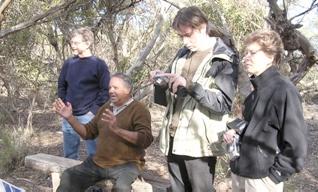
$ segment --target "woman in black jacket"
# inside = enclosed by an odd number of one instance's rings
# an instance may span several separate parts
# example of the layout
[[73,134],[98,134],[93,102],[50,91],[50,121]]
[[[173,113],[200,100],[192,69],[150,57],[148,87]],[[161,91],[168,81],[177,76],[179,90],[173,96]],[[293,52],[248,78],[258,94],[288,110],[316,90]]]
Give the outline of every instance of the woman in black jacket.
[[243,116],[248,125],[241,130],[229,130],[224,135],[224,141],[230,144],[233,140],[233,135],[237,132],[240,136],[240,152],[238,157],[232,159],[230,165],[232,173],[232,184],[233,191],[251,191],[255,192],[274,191],[283,191],[283,182],[289,178],[293,173],[298,172],[303,168],[307,150],[307,130],[304,121],[300,94],[297,89],[290,80],[282,76],[278,71],[275,65],[280,63],[283,52],[283,44],[278,34],[273,31],[267,30],[252,33],[245,39],[245,51],[243,59],[243,66],[250,76],[250,79],[254,88],[253,92],[247,97],[244,103],[244,108]]

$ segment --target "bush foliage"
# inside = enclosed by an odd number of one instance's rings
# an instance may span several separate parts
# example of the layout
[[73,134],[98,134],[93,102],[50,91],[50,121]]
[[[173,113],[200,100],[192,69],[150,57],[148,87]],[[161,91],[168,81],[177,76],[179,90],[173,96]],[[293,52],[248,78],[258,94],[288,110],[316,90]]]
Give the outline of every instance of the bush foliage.
[[8,173],[16,168],[21,166],[23,163],[24,158],[28,151],[30,145],[32,133],[32,130],[23,128],[21,127],[2,127],[0,130],[0,176]]

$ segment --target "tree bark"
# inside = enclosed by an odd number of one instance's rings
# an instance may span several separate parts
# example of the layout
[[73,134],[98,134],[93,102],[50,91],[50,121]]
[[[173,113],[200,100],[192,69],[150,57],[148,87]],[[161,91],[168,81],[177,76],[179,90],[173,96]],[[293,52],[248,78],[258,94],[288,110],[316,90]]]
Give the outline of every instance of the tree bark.
[[119,61],[118,50],[118,46],[115,35],[116,34],[114,30],[114,17],[116,17],[116,15],[109,13],[106,18],[106,23],[107,29],[106,27],[107,33],[107,35],[111,43],[111,45],[113,52],[113,60],[116,66],[116,69],[118,69]]
[[293,83],[296,84],[301,80],[312,66],[318,62],[318,56],[317,52],[308,39],[296,29],[302,26],[292,24],[291,21],[287,18],[287,14],[286,10],[281,10],[277,4],[277,0],[268,0],[270,10],[268,18],[266,18],[267,23],[268,22],[272,29],[276,31],[280,35],[284,45],[285,50],[289,52],[298,51],[302,53],[303,57],[302,61],[297,64],[296,71],[292,71],[292,74],[289,75]]

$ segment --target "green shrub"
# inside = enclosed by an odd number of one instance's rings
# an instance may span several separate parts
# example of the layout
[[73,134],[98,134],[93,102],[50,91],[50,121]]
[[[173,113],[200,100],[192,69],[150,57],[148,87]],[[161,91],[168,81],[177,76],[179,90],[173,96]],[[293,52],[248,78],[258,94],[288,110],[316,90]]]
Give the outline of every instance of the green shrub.
[[5,174],[9,172],[22,165],[24,157],[27,153],[30,145],[32,130],[19,127],[2,127],[0,130],[0,176]]

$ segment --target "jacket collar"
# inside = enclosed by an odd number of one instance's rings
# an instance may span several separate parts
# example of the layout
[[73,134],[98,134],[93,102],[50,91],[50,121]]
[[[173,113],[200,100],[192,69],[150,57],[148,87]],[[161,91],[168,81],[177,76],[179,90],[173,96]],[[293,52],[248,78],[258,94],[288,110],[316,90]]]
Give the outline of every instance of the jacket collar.
[[226,45],[221,38],[217,37],[216,40],[216,42],[213,51],[214,58],[220,58],[226,60],[230,62],[233,62],[233,58],[235,54],[233,50]]
[[279,73],[276,68],[277,67],[272,66],[267,69],[261,74],[260,75],[255,77],[254,75],[252,76],[251,76],[250,80],[254,88],[256,89],[264,87],[269,84],[269,83],[273,77],[279,75]]
[[[214,44],[213,51],[213,58],[218,58],[226,60],[230,62],[233,62],[233,58],[235,54],[233,50],[225,44],[221,38],[217,37],[215,37],[216,39],[215,46]],[[187,58],[191,52],[187,47],[184,47],[180,49],[177,55],[179,58],[184,56],[187,55]]]

